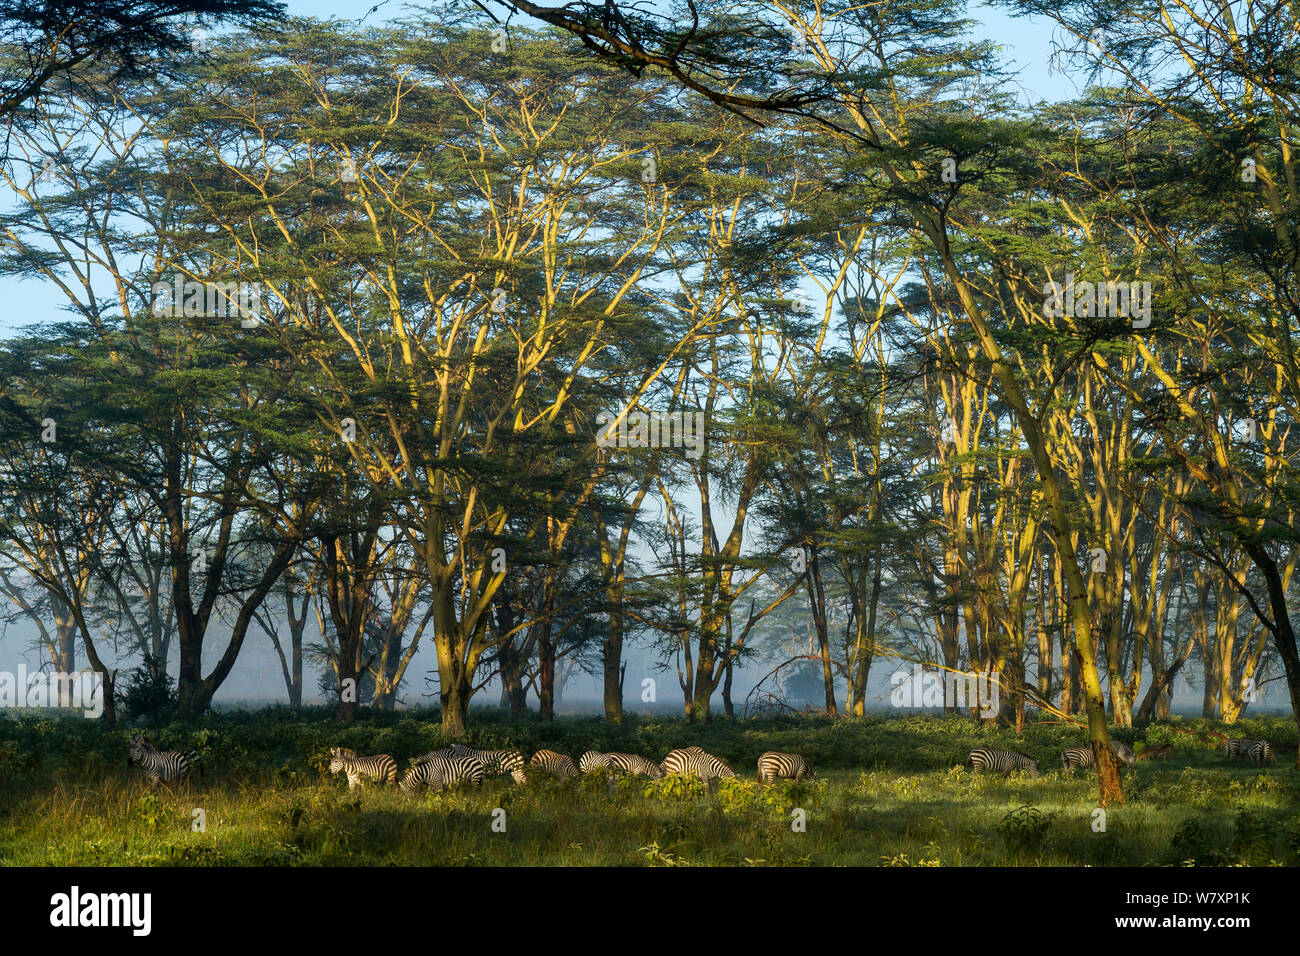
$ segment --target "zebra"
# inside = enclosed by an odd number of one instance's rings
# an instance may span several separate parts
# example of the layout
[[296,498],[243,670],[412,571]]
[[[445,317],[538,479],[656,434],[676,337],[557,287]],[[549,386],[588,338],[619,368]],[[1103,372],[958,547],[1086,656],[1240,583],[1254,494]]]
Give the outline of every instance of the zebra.
[[1248,750],[1249,759],[1254,763],[1261,763],[1275,760],[1273,745],[1267,741],[1253,741]]
[[735,778],[735,773],[727,763],[696,746],[674,750],[668,754],[660,766],[664,774],[687,774],[696,776],[706,781],[716,778]]
[[1027,771],[1031,776],[1038,776],[1038,762],[1027,755],[1012,751],[988,748],[978,748],[971,752],[965,764],[975,773],[980,773],[987,769],[999,772],[1007,772],[1018,769]]
[[562,778],[568,778],[577,775],[578,771],[576,766],[570,757],[551,750],[544,749],[535,753],[529,763],[544,771]]
[[160,783],[169,786],[172,782],[185,783],[196,766],[202,774],[203,770],[197,753],[193,751],[159,751],[151,741],[144,737],[136,737],[131,742],[127,760],[128,766],[135,765],[140,766],[152,790]]
[[578,762],[579,774],[586,774],[591,772],[596,769],[606,767],[608,763],[607,754],[594,750],[590,750],[583,753]]
[[[1062,765],[1064,769],[1069,770],[1075,767],[1084,768],[1089,768],[1093,766],[1095,761],[1094,753],[1091,745],[1067,747],[1062,754]],[[1115,757],[1127,766],[1134,766],[1137,761],[1137,755],[1128,745],[1116,740],[1111,740],[1110,745]]]
[[387,754],[361,757],[348,748],[333,748],[329,769],[330,773],[346,772],[349,790],[362,786],[362,777],[375,779],[383,783],[395,783],[397,778],[397,768],[395,759]]
[[452,754],[448,755],[432,754],[425,760],[413,764],[403,775],[398,788],[404,793],[411,793],[418,785],[427,784],[431,789],[440,790],[448,786],[468,781],[475,786],[481,785],[486,775],[486,769],[482,759],[472,754]]
[[418,764],[424,763],[438,757],[447,757],[456,755],[456,751],[450,747],[428,752],[416,756],[410,759],[408,766],[412,767]]
[[475,756],[483,763],[488,776],[497,776],[508,772],[517,785],[526,782],[525,763],[522,754],[514,750],[480,750],[459,744],[452,744],[449,750],[452,755],[466,755]]
[[640,756],[624,753],[603,753],[596,751],[586,751],[579,760],[579,772],[586,774],[599,767],[630,774],[641,774],[657,779],[663,777],[663,771],[659,764]]
[[1225,740],[1224,747],[1225,756],[1230,758],[1239,756],[1244,757],[1248,756],[1249,749],[1256,742],[1247,738],[1229,738]]
[[778,777],[792,779],[797,782],[806,776],[810,778],[815,776],[810,764],[801,755],[779,752],[765,752],[758,758],[757,769],[758,783],[765,784],[774,782]]

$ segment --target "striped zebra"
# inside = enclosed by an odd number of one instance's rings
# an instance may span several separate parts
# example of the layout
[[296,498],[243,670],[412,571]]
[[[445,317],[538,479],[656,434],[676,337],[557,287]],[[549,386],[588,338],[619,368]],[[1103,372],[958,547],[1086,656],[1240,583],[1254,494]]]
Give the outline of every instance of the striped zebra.
[[579,763],[579,772],[584,774],[600,768],[631,774],[641,774],[656,779],[663,777],[663,771],[659,765],[641,756],[624,753],[604,753],[596,751],[587,751],[581,757]]
[[772,783],[778,778],[792,779],[797,782],[806,776],[810,778],[815,776],[810,765],[801,755],[779,752],[765,752],[759,757],[757,765],[757,776],[760,784]]
[[1006,773],[1015,770],[1025,770],[1032,776],[1038,776],[1038,762],[1025,754],[1006,750],[987,748],[979,748],[972,751],[964,764],[978,774],[986,770]]
[[696,746],[674,750],[668,754],[660,766],[664,774],[686,774],[695,776],[706,781],[716,778],[735,778],[735,773],[727,763]]
[[416,756],[410,759],[408,766],[414,766],[418,764],[427,762],[438,757],[446,757],[456,755],[454,750],[450,747],[428,752]]
[[480,750],[459,744],[452,744],[449,749],[451,754],[475,756],[482,762],[487,776],[498,776],[509,772],[515,784],[521,784],[526,781],[525,762],[522,754],[514,750]]
[[1230,758],[1239,756],[1244,757],[1248,755],[1249,747],[1255,742],[1247,738],[1227,738],[1224,743],[1224,752],[1226,757]]
[[151,789],[161,783],[170,787],[173,782],[185,783],[196,766],[202,774],[202,766],[195,751],[159,751],[151,741],[144,737],[136,737],[131,742],[127,760],[128,766],[135,765],[140,767],[149,783]]
[[330,773],[346,772],[349,790],[362,786],[362,778],[370,778],[385,783],[397,782],[397,764],[392,756],[385,754],[361,757],[348,748],[333,748],[329,769]]
[[[1068,747],[1062,752],[1062,765],[1064,769],[1069,770],[1076,767],[1081,768],[1092,768],[1095,761],[1093,748],[1089,745]],[[1119,741],[1111,740],[1110,745],[1115,757],[1127,766],[1134,766],[1137,761],[1137,755],[1128,745]]]
[[1267,741],[1253,741],[1248,749],[1247,754],[1252,763],[1262,763],[1275,760],[1274,749],[1271,743]]
[[576,766],[570,757],[551,750],[544,749],[535,753],[529,763],[548,773],[566,779],[577,775],[578,771]]
[[404,793],[409,793],[422,784],[432,789],[439,790],[468,781],[475,786],[481,785],[486,775],[486,769],[483,761],[473,754],[451,754],[447,755],[433,754],[426,760],[413,764],[403,775],[398,788]]

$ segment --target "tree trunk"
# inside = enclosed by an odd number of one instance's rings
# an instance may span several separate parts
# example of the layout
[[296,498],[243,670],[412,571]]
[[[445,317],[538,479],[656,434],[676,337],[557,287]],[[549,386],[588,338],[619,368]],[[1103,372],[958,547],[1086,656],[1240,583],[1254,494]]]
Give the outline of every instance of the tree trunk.
[[617,725],[622,723],[623,715],[623,688],[624,666],[622,660],[623,636],[623,617],[620,605],[621,601],[620,596],[616,594],[611,596],[615,605],[610,610],[608,630],[602,645],[603,683],[603,698],[605,718],[606,723]]
[[865,699],[870,667],[872,663],[879,597],[881,592],[880,550],[877,546],[874,557],[872,588],[869,603],[868,616],[864,640],[860,617],[858,621],[858,640],[855,656],[855,667],[853,692],[852,713],[856,716],[863,716],[865,712]]
[[548,722],[554,720],[555,692],[555,671],[556,667],[554,643],[551,639],[551,627],[549,618],[544,618],[539,624],[540,630],[537,641],[539,657],[539,711],[541,719]]
[[[56,630],[57,652],[54,656],[55,669],[61,673],[70,675],[76,672],[76,639],[77,633],[75,621],[69,612],[60,609],[56,615]],[[60,682],[58,704],[62,707],[72,706],[71,686],[65,682]]]
[[178,634],[178,644],[180,656],[177,687],[178,697],[177,716],[180,721],[195,721],[210,707],[212,696],[202,679],[200,658],[202,638],[192,623],[181,625]]
[[[1256,541],[1245,546],[1247,551],[1265,579],[1273,619],[1271,631],[1276,649],[1283,661],[1294,719],[1300,727],[1300,653],[1297,649],[1297,639],[1289,616],[1284,585],[1276,564],[1263,546]],[[1296,765],[1300,768],[1300,750],[1297,750]]]

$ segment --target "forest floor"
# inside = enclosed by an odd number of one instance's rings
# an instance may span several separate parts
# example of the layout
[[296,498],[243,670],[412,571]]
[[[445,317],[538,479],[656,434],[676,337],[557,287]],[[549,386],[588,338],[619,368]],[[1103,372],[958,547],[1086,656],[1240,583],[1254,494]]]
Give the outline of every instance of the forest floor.
[[[1176,719],[1113,732],[1138,749],[1173,742],[1174,754],[1123,770],[1126,803],[1099,813],[1093,772],[1060,770],[1060,749],[1085,740],[1080,729],[1034,723],[1019,737],[1012,730],[977,727],[964,717],[766,718],[692,725],[680,720],[631,718],[620,728],[587,718],[515,722],[495,713],[474,714],[468,740],[479,746],[513,745],[528,755],[544,746],[577,756],[586,749],[634,751],[659,761],[672,747],[697,744],[731,762],[739,778],[706,785],[694,780],[605,777],[603,773],[565,782],[536,776],[520,787],[501,777],[475,789],[407,795],[378,785],[349,793],[345,778],[325,773],[331,745],[393,754],[403,769],[412,755],[445,744],[434,712],[372,715],[344,728],[324,714],[278,710],[212,715],[196,725],[169,724],[152,735],[162,749],[198,749],[207,769],[179,792],[147,792],[139,772],[125,765],[131,729],[66,718],[0,716],[0,865],[827,865],[1300,865],[1300,775],[1291,751],[1264,768],[1224,757],[1215,732],[1294,744],[1297,730],[1289,719],[1259,716],[1228,727],[1213,721]],[[975,775],[960,765],[975,745],[1021,750],[1040,760],[1040,777]],[[756,755],[767,749],[801,752],[815,765],[817,780],[762,787],[755,782]]]

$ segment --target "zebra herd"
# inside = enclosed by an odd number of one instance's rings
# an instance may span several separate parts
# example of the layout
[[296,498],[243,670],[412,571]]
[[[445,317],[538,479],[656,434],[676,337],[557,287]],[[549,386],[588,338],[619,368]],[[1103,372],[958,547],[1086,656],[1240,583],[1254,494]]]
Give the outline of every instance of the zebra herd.
[[[586,751],[576,764],[570,756],[546,749],[536,752],[527,763],[517,750],[482,750],[454,743],[448,747],[416,756],[398,781],[397,761],[389,754],[362,756],[345,747],[332,748],[329,772],[346,774],[349,790],[362,786],[365,780],[396,784],[406,794],[422,786],[436,790],[463,783],[479,786],[487,778],[509,774],[516,785],[527,781],[526,766],[563,780],[602,769],[657,779],[670,775],[692,776],[705,781],[736,777],[728,763],[696,746],[674,749],[659,764],[636,754]],[[195,769],[204,770],[195,751],[160,751],[150,740],[139,736],[132,741],[126,763],[140,767],[150,785],[184,783]],[[1038,777],[1038,760],[1020,752],[991,748],[976,748],[963,764],[975,773],[1023,771]],[[757,759],[757,780],[764,785],[781,778],[797,781],[814,776],[810,763],[797,753],[765,752]],[[1276,759],[1271,742],[1232,737],[1224,742],[1225,757],[1243,757],[1258,765]],[[1095,759],[1091,746],[1071,746],[1062,751],[1061,762],[1065,770],[1094,767]],[[1131,768],[1139,756],[1124,742],[1110,741],[1117,759]],[[1167,744],[1156,751],[1172,750]]]
[[[964,765],[977,774],[986,770],[1005,773],[1017,770],[1024,770],[1031,776],[1038,776],[1038,761],[1028,755],[1014,751],[989,748],[979,748],[971,752]],[[1274,749],[1270,742],[1238,738],[1225,741],[1225,756],[1230,757],[1245,757],[1258,764],[1275,760]],[[1091,768],[1095,763],[1095,755],[1092,746],[1068,746],[1061,754],[1062,769]],[[1134,766],[1139,758],[1129,745],[1111,739],[1110,744],[1117,759],[1126,766]],[[1169,744],[1156,749],[1157,755],[1164,756],[1173,750]]]
[[1245,738],[1230,738],[1225,741],[1225,757],[1246,757],[1253,763],[1261,764],[1267,761],[1275,761],[1273,745],[1268,741],[1258,741]]
[[[576,764],[570,756],[546,749],[536,752],[526,765],[522,754],[514,750],[481,750],[455,743],[449,747],[415,756],[398,783],[399,790],[407,794],[422,786],[436,790],[464,783],[479,786],[486,778],[510,774],[515,784],[527,781],[526,767],[563,780],[603,769],[623,774],[642,775],[656,780],[671,775],[691,776],[706,781],[736,777],[731,767],[723,760],[697,746],[675,749],[658,763],[636,754],[586,751]],[[346,773],[350,789],[360,786],[365,778],[389,784],[396,780],[396,761],[388,754],[361,756],[345,748],[333,748],[329,767],[330,773]],[[758,758],[758,782],[771,783],[780,777],[799,781],[814,776],[810,763],[800,755],[768,751]]]

